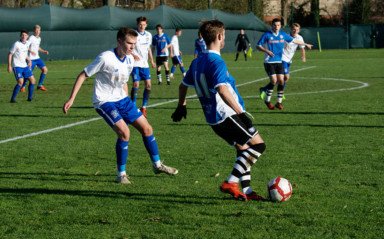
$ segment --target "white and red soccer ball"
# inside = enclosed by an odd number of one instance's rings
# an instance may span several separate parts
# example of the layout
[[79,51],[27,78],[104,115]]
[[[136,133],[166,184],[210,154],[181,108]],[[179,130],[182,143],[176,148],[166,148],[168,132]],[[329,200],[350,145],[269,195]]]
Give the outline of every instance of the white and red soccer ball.
[[291,197],[292,191],[292,186],[290,182],[286,179],[281,177],[277,177],[269,181],[267,186],[267,190],[268,198],[273,201],[278,202],[282,202],[286,201]]

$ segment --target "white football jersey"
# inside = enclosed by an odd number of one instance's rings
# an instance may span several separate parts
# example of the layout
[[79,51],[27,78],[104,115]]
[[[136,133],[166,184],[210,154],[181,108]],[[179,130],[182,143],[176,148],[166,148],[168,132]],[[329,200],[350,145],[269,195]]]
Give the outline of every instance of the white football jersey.
[[[285,42],[284,45],[282,60],[283,61],[288,62],[286,63],[291,63],[292,61],[292,59],[298,46],[301,48],[302,48],[306,47],[303,45],[299,45],[292,42],[289,43]],[[302,42],[304,42],[303,37],[297,34],[296,37],[293,38]]]
[[180,55],[179,52],[179,45],[178,36],[174,35],[171,40],[171,44],[173,49],[173,54],[174,56],[178,56]]
[[41,41],[41,38],[33,35],[31,35],[28,40],[30,43],[30,50],[37,54],[35,55],[34,55],[29,52],[29,58],[32,60],[39,59],[39,49]]
[[134,60],[132,55],[126,55],[122,61],[115,52],[115,49],[111,49],[101,53],[97,57],[91,64],[84,68],[84,70],[87,76],[91,76],[95,74],[95,79],[93,97],[93,104],[95,108],[99,107],[103,104],[107,102],[114,102],[118,101],[127,97],[127,93],[124,91],[123,87],[128,81],[133,68],[133,64]]
[[9,52],[13,54],[12,63],[12,67],[26,67],[28,66],[26,60],[26,59],[28,55],[28,51],[30,43],[31,42],[27,41],[24,43],[23,43],[19,40],[18,39],[12,46]]
[[145,68],[149,68],[148,61],[148,52],[152,49],[150,49],[152,42],[152,36],[150,32],[144,31],[144,33],[142,33],[138,32],[137,42],[133,51],[133,54],[137,55],[140,59],[139,61],[135,61],[134,64],[135,67]]

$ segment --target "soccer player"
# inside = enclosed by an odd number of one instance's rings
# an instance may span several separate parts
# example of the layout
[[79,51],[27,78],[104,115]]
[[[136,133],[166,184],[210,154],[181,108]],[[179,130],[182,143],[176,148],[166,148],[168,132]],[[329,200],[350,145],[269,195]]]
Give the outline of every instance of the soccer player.
[[[168,54],[169,56],[167,44],[168,45],[172,44],[171,43],[169,36],[164,33],[163,34],[163,29],[162,25],[158,24],[156,27],[157,33],[158,34],[154,36],[152,41],[153,49],[156,48],[156,55],[157,77],[159,86],[162,82],[161,75],[161,67],[163,64],[166,72],[166,76],[167,84],[170,85],[170,74],[168,64]],[[172,49],[172,45],[170,47],[171,51],[170,55],[172,59],[173,56]]]
[[199,54],[205,50],[206,50],[206,44],[200,32],[198,32],[199,39],[198,37],[195,41],[195,49],[194,58],[196,58]]
[[143,80],[145,81],[145,88],[143,94],[143,101],[142,106],[140,110],[146,118],[147,117],[146,110],[151,89],[151,79],[149,67],[148,62],[148,57],[150,61],[153,68],[156,66],[153,60],[152,52],[150,48],[152,43],[152,33],[145,31],[148,22],[148,18],[144,17],[137,17],[137,29],[138,35],[136,44],[132,54],[135,60],[133,69],[131,74],[132,76],[133,83],[131,91],[131,99],[135,105],[140,81]]
[[[188,87],[194,87],[200,101],[207,123],[212,127],[213,131],[231,145],[236,147],[237,151],[237,158],[233,169],[227,180],[221,184],[220,189],[222,192],[230,194],[235,198],[239,200],[266,200],[255,193],[250,186],[251,175],[250,173],[251,167],[258,159],[266,148],[265,144],[258,132],[254,127],[251,120],[246,116],[245,112],[244,103],[235,86],[235,80],[229,73],[226,64],[220,55],[220,50],[224,48],[225,36],[225,25],[221,22],[217,20],[206,21],[199,29],[207,45],[208,50],[200,54],[197,58],[193,60],[189,69],[185,77],[179,87],[179,101],[178,106],[172,115],[173,121],[177,122],[187,115],[186,102],[186,96]],[[242,192],[239,189],[239,181],[241,182]]]
[[29,42],[27,41],[28,37],[28,30],[21,30],[20,35],[20,40],[16,41],[12,46],[8,55],[8,71],[10,74],[13,70],[17,83],[14,88],[10,103],[16,103],[16,97],[23,84],[24,79],[29,80],[28,95],[27,101],[34,101],[33,96],[34,87],[35,83],[35,79],[30,68],[32,63],[28,55]]
[[181,36],[182,32],[182,30],[181,28],[177,28],[175,31],[175,35],[171,38],[171,44],[166,47],[172,46],[173,51],[173,55],[172,60],[173,65],[171,69],[170,79],[175,77],[173,75],[178,64],[179,66],[180,64],[180,69],[184,77],[185,75],[185,70],[183,62],[181,58],[182,53],[179,49],[179,44],[178,37]]
[[244,32],[244,29],[241,29],[239,34],[238,34],[237,38],[235,42],[235,46],[236,46],[238,42],[236,57],[235,61],[239,60],[238,59],[239,53],[242,51],[244,53],[245,61],[247,61],[247,46],[251,46],[251,44],[247,36]]
[[[312,45],[302,42],[292,37],[286,33],[282,31],[280,31],[281,27],[281,19],[275,18],[272,22],[272,30],[267,32],[263,34],[257,44],[256,48],[261,51],[265,52],[264,63],[264,67],[270,79],[270,82],[267,87],[267,91],[266,96],[265,103],[269,110],[273,110],[275,107],[281,110],[283,109],[282,102],[284,91],[284,72],[282,63],[282,59],[284,44],[285,42],[289,43],[293,43],[306,46],[311,50]],[[274,107],[270,102],[273,91],[274,86],[277,82],[278,86],[277,93],[277,102]]]
[[[283,67],[284,71],[284,90],[286,85],[286,84],[290,77],[289,69],[292,63],[292,59],[298,46],[300,47],[300,51],[302,56],[302,62],[306,62],[305,50],[305,46],[303,45],[299,45],[293,42],[289,43],[285,42],[284,45],[282,60]],[[293,23],[291,29],[290,36],[302,42],[304,42],[304,40],[302,36],[298,34],[300,31],[300,25],[297,23]],[[263,99],[265,98],[268,84],[264,87],[260,88],[260,98]]]
[[153,169],[156,174],[163,173],[174,175],[178,173],[177,169],[169,167],[161,163],[158,148],[151,125],[128,96],[128,88],[127,83],[134,64],[134,59],[131,54],[137,41],[138,33],[134,30],[127,27],[121,27],[117,34],[117,47],[103,52],[97,56],[97,58],[82,71],[77,78],[70,97],[63,107],[63,111],[66,115],[73,103],[77,94],[81,87],[85,79],[95,74],[95,80],[93,96],[93,101],[94,107],[99,114],[115,132],[118,138],[116,144],[117,172],[116,183],[130,184],[126,172],[125,168],[127,160],[130,131],[127,124],[132,124],[142,135],[145,146],[152,161]]
[[[44,80],[48,71],[47,67],[46,66],[42,60],[39,55],[39,51],[48,55],[50,53],[46,50],[43,50],[40,46],[41,40],[40,35],[41,31],[41,27],[39,25],[35,25],[34,28],[34,35],[31,35],[28,40],[30,42],[29,51],[29,58],[30,58],[32,62],[32,63],[31,69],[32,73],[35,67],[36,66],[41,69],[41,72],[39,82],[37,88],[38,90],[47,91],[47,90],[43,85]],[[24,83],[21,89],[21,92],[24,92],[27,81],[24,81]]]

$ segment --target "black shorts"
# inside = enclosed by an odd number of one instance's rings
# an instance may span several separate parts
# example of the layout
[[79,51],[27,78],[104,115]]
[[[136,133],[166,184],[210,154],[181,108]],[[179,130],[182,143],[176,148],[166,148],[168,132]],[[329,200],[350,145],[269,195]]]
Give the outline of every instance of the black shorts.
[[275,75],[284,75],[284,71],[282,63],[264,63],[265,70],[268,75],[268,76]]
[[157,56],[156,59],[156,65],[159,66],[163,65],[165,62],[168,62],[168,56]]
[[215,133],[225,140],[226,141],[232,146],[237,144],[244,145],[248,143],[252,138],[258,134],[258,131],[253,127],[249,129],[247,129],[246,125],[245,125],[237,114],[231,116],[226,119],[221,123],[217,125],[213,125],[211,126]]
[[247,47],[246,45],[241,45],[239,44],[237,48],[237,50],[238,52],[243,51],[244,51],[248,48]]

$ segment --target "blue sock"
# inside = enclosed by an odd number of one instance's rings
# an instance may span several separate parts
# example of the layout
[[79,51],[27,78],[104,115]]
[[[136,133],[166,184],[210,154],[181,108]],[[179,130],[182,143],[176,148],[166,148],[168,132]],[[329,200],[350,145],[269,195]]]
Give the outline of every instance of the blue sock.
[[26,85],[28,81],[27,79],[24,79],[22,87],[24,88]]
[[128,145],[129,141],[124,141],[118,138],[116,144],[116,152],[117,168],[119,172],[125,171],[125,166],[127,162],[128,150]]
[[134,104],[136,104],[136,100],[137,96],[138,88],[136,88],[132,87],[131,92],[131,99]]
[[182,65],[180,68],[180,69],[183,74],[185,73],[185,69]]
[[285,88],[286,84],[286,82],[284,82],[283,89]]
[[46,76],[46,74],[42,73],[41,73],[39,81],[38,86],[42,86],[43,84],[43,82]]
[[156,140],[153,134],[150,136],[143,136],[143,138],[144,144],[148,152],[153,163],[157,162],[160,160],[158,147],[157,144]]
[[30,82],[28,89],[28,99],[32,99],[34,88],[35,84],[31,84]]
[[171,70],[171,74],[174,74],[176,67],[174,66],[172,66]]
[[15,100],[18,93],[21,87],[20,85],[16,84],[16,86],[14,88],[13,93],[11,99],[12,101]]
[[146,107],[147,105],[150,93],[150,90],[146,89],[144,89],[143,98],[143,107]]

